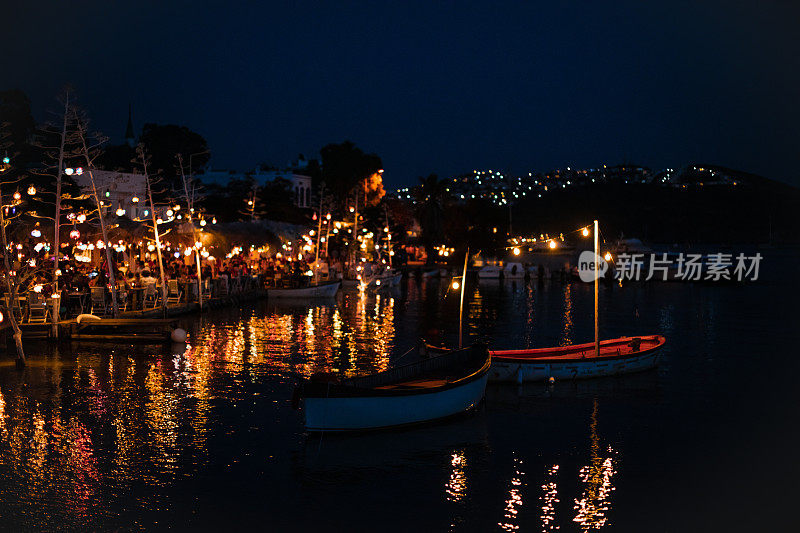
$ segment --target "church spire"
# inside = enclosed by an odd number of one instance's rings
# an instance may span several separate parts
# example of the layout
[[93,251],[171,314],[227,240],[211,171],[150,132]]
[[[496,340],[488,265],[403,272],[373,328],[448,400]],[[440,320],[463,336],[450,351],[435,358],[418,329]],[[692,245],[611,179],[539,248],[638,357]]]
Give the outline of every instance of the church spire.
[[129,113],[127,125],[125,135],[125,141],[129,146],[133,147],[135,139],[133,128],[132,119],[132,106],[129,102]]

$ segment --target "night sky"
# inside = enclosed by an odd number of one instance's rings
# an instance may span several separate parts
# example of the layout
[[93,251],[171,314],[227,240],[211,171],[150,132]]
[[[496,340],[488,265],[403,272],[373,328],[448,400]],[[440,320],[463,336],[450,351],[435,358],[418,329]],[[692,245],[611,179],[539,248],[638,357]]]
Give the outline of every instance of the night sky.
[[797,33],[800,10],[795,2],[630,2],[497,2],[474,4],[450,2],[287,2],[283,3],[66,1],[8,3],[2,10],[3,75],[0,89],[21,88],[32,98],[36,119],[45,119],[62,85],[72,83],[97,128],[121,143],[130,101],[137,133],[145,122],[185,124],[205,136],[213,153],[212,166],[244,170],[262,162],[281,166],[301,153],[315,157],[322,145],[347,139],[383,158],[388,188],[415,183],[417,176],[435,173],[445,176],[481,168],[525,172],[568,166],[585,167],[626,162],[660,168],[698,161],[729,166],[800,185],[800,40]]

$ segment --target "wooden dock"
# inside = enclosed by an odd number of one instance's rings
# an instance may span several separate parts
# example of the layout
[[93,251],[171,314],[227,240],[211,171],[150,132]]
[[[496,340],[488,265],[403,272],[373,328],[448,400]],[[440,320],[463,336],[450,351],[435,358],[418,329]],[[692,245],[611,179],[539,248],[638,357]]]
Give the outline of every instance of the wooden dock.
[[142,342],[165,342],[170,340],[172,332],[177,325],[177,319],[154,319],[150,318],[142,319],[104,319],[97,320],[70,321],[64,324],[65,332],[71,340],[111,341]]
[[[136,342],[165,342],[170,340],[171,333],[177,324],[175,317],[201,311],[198,301],[168,305],[166,309],[166,318],[164,317],[165,311],[161,306],[151,309],[121,312],[118,319],[103,318],[99,321],[89,320],[77,323],[76,319],[62,320],[58,322],[58,337],[59,341]],[[203,303],[202,311],[232,306],[267,297],[267,290],[260,289],[211,299]],[[23,322],[19,324],[25,339],[35,339],[52,340],[52,322]]]
[[[129,318],[116,319],[108,318],[83,320],[79,324],[76,319],[63,320],[58,322],[58,340],[114,342],[166,342],[170,340],[172,332],[177,325],[177,319]],[[52,323],[21,323],[20,328],[25,339],[41,339],[46,340],[52,338]]]

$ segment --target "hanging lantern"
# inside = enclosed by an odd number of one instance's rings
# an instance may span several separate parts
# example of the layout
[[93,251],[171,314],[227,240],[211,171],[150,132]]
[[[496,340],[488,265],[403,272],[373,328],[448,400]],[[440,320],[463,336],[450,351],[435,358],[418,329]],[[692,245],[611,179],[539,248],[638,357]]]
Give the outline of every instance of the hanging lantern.
[[39,238],[41,236],[41,232],[39,229],[35,229],[31,231],[31,236],[35,238]]
[[137,196],[133,196],[131,199],[132,203],[137,203],[139,202],[139,198]]
[[172,209],[168,209],[166,212],[167,217],[172,217],[174,213]]
[[82,167],[79,167],[75,169],[75,174],[80,175],[84,174],[83,173],[83,171]]
[[582,233],[583,236],[586,237],[589,235],[589,229],[587,228],[583,228]]
[[96,244],[96,248],[98,249],[102,249],[105,247],[105,243],[101,240],[98,240]]
[[216,224],[217,222],[216,218],[214,218],[216,217],[212,218],[212,224]]
[[79,214],[77,217],[78,222],[81,223],[85,222],[86,220],[86,215],[84,214]]
[[72,175],[74,172],[74,170],[75,169],[67,167],[69,168],[64,168],[66,169],[64,171],[67,176]]
[[205,226],[207,223],[205,219],[203,219],[200,221],[200,225],[202,226]]
[[117,216],[121,216],[125,215],[125,210],[121,207],[116,210],[116,214]]
[[34,185],[30,185],[27,190],[27,194],[31,196],[35,195],[37,191]]
[[19,191],[16,191],[13,195],[14,200],[20,201],[19,200],[21,199],[21,195]]
[[312,220],[316,221],[318,217],[317,216],[316,212],[314,212],[312,218]]

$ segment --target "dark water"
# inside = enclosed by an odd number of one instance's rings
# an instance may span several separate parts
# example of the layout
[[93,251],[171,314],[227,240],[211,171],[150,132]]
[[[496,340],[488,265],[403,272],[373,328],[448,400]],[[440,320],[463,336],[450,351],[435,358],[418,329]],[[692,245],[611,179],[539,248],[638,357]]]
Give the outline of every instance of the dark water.
[[[78,345],[58,349],[29,343],[29,367],[19,374],[8,355],[0,357],[0,530],[172,530],[371,531],[758,531],[795,530],[800,476],[797,379],[800,354],[794,343],[800,330],[796,268],[800,254],[783,251],[766,256],[761,282],[745,286],[655,283],[601,288],[602,336],[662,332],[668,339],[660,369],[644,374],[551,386],[489,386],[485,407],[473,415],[440,425],[399,432],[314,438],[303,435],[301,413],[291,410],[292,374],[332,368],[351,373],[383,369],[422,337],[451,344],[457,341],[458,298],[443,283],[410,281],[394,292],[360,297],[353,292],[318,307],[263,304],[184,321],[193,342],[185,348]],[[469,337],[490,339],[495,347],[542,346],[590,340],[592,333],[592,286],[552,282],[542,285],[490,282],[470,285],[467,297]]]

